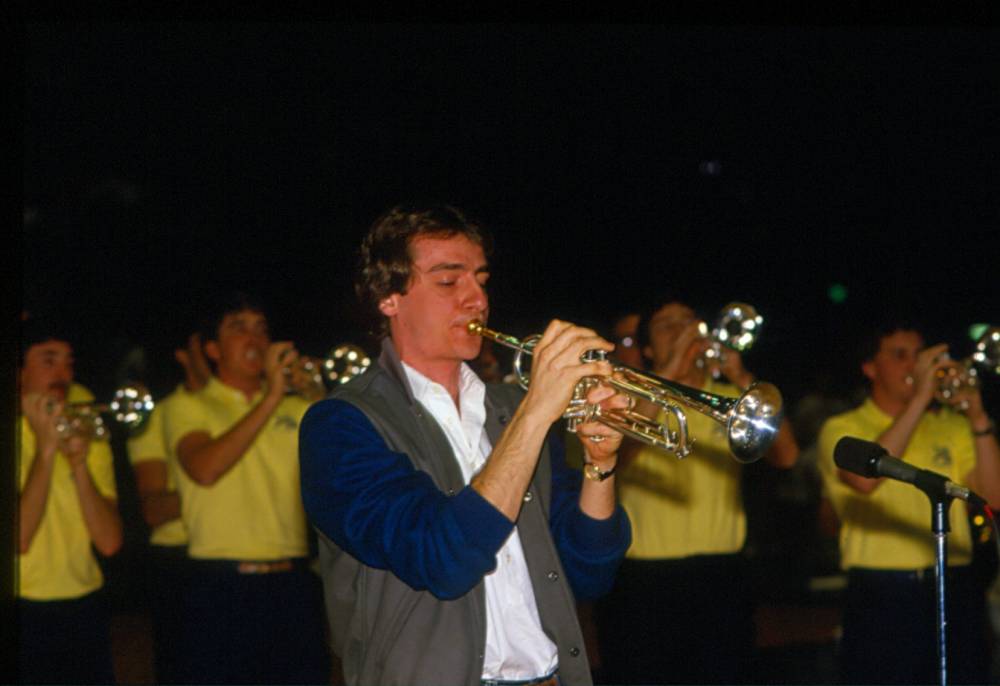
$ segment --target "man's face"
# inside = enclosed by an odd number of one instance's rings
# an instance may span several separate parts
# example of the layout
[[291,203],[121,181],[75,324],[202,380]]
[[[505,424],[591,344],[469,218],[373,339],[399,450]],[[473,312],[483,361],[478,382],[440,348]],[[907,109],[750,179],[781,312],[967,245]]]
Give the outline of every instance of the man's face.
[[252,310],[243,310],[225,315],[219,327],[216,340],[205,343],[205,354],[216,363],[220,378],[256,379],[260,377],[264,371],[265,355],[270,342],[268,322],[262,313]]
[[485,256],[481,247],[463,235],[448,237],[417,236],[410,244],[411,277],[406,294],[393,293],[378,304],[381,312],[389,318],[391,336],[402,359],[421,372],[442,362],[454,362],[474,359],[479,354],[482,338],[467,332],[466,326],[471,319],[487,320],[488,312],[488,299],[485,289],[489,274]]
[[21,394],[36,393],[52,396],[56,400],[65,400],[69,386],[74,379],[74,360],[72,348],[68,343],[63,341],[50,340],[32,346],[26,351],[21,372]]
[[[644,348],[643,352],[651,361],[654,368],[665,364],[670,358],[678,338],[688,325],[698,320],[697,316],[691,308],[681,303],[668,303],[656,312],[650,319],[648,325],[648,345]],[[704,342],[701,338],[690,344],[694,346],[704,347]]]
[[897,331],[881,339],[879,350],[873,358],[862,365],[862,371],[871,382],[873,395],[887,397],[900,402],[906,402],[910,400],[914,391],[912,376],[918,353],[925,347],[921,335],[914,331]]

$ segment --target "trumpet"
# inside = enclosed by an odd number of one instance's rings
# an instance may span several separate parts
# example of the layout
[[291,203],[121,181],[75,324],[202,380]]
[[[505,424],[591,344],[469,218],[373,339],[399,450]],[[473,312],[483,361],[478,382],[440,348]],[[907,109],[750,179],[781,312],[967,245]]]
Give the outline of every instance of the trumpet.
[[293,364],[285,368],[287,387],[286,393],[299,395],[308,400],[313,401],[324,397],[330,387],[345,383],[366,371],[371,366],[371,360],[364,350],[355,344],[345,343],[331,349],[324,359],[310,356],[299,356]]
[[742,352],[749,350],[757,340],[760,328],[763,323],[763,318],[752,305],[741,302],[731,302],[723,308],[710,332],[706,324],[700,323],[701,334],[708,339],[709,343],[703,354],[695,363],[701,368],[708,368],[713,378],[718,379],[722,376],[721,366],[726,356],[726,349]]
[[[117,388],[110,403],[82,402],[66,403],[56,421],[57,431],[65,438],[76,436],[99,440],[106,440],[110,433],[102,415],[110,414],[116,423],[134,431],[144,424],[155,405],[150,393],[142,384],[134,383]],[[50,403],[48,407],[51,413],[54,409],[56,404]]]
[[[980,369],[996,375],[1000,374],[1000,327],[990,327],[978,338],[973,353],[956,364],[940,369],[936,373],[938,385],[935,391],[935,399],[942,403],[953,404],[953,399],[968,390],[978,388],[981,384]],[[968,408],[968,401],[963,399],[955,403],[962,411]]]
[[[577,384],[565,416],[570,432],[583,422],[597,421],[642,442],[673,453],[679,458],[684,458],[690,453],[694,440],[688,436],[686,409],[701,413],[725,426],[730,450],[735,459],[742,463],[751,463],[762,457],[777,436],[783,414],[782,396],[776,387],[768,383],[756,382],[737,399],[713,394],[659,377],[621,363],[612,362],[613,375],[607,378],[589,377]],[[487,338],[516,351],[513,367],[520,385],[527,390],[531,379],[522,367],[524,355],[531,355],[541,336],[533,335],[522,340],[487,328],[481,321],[473,320],[466,325],[469,333]],[[628,408],[607,410],[586,401],[588,391],[599,383],[604,383],[625,394],[630,400]],[[665,424],[649,418],[634,410],[636,400],[641,398],[651,402],[666,412]],[[583,354],[581,361],[607,360],[605,351],[593,350]]]

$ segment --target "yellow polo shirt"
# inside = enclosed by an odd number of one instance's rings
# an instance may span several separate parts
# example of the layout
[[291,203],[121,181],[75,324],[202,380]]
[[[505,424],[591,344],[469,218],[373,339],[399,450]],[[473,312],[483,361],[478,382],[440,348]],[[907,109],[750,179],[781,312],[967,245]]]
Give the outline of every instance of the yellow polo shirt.
[[[860,567],[882,569],[919,569],[935,565],[935,541],[931,528],[932,509],[927,495],[912,485],[889,479],[884,480],[870,495],[861,494],[845,484],[838,477],[832,453],[839,439],[847,435],[873,441],[892,424],[893,418],[884,412],[869,398],[857,409],[829,418],[821,430],[819,438],[819,464],[826,492],[841,522],[839,537],[842,568]],[[924,412],[901,458],[916,467],[940,473],[953,482],[963,484],[975,464],[975,447],[970,425],[965,416],[946,408],[936,412]],[[948,536],[948,564],[965,565],[971,561],[971,539],[965,508],[953,502],[949,512],[951,530]]]
[[[56,453],[44,514],[27,553],[18,556],[17,595],[32,600],[53,600],[77,598],[103,587],[103,578],[84,520],[68,460],[60,451]],[[86,461],[88,469],[99,493],[106,498],[117,499],[112,453],[108,441],[91,441]],[[23,489],[35,457],[36,445],[35,436],[26,417],[20,416],[19,491]],[[73,383],[67,394],[67,402],[89,402],[95,398],[86,388]]]
[[[632,543],[626,555],[630,559],[673,559],[702,554],[722,554],[738,552],[742,548],[747,531],[740,484],[741,466],[731,455],[724,426],[696,411],[686,411],[690,436],[694,441],[691,453],[685,459],[678,459],[674,454],[649,446],[641,448],[633,461],[616,474],[620,501],[632,523]],[[736,386],[709,380],[703,389],[709,393],[738,397],[741,393]]]
[[[306,521],[300,494],[298,448],[298,427],[309,403],[295,395],[283,399],[244,455],[213,486],[203,487],[188,478],[178,479],[183,520],[189,535],[189,557],[202,559],[269,560],[306,556],[308,550]],[[178,442],[190,432],[205,431],[214,439],[227,431],[261,401],[264,393],[258,392],[249,402],[241,391],[226,385],[213,376],[204,388],[193,394],[179,394],[164,414],[164,427],[168,445],[175,460]]]
[[[164,431],[163,417],[178,396],[187,393],[183,385],[179,385],[176,389],[157,403],[141,432],[128,440],[127,449],[130,462],[134,465],[146,461],[160,461],[165,463],[167,474],[166,490],[171,493],[177,493],[177,479],[187,478],[180,469],[173,454],[168,448]],[[175,546],[188,544],[188,536],[182,518],[178,517],[154,527],[150,533],[150,545]]]

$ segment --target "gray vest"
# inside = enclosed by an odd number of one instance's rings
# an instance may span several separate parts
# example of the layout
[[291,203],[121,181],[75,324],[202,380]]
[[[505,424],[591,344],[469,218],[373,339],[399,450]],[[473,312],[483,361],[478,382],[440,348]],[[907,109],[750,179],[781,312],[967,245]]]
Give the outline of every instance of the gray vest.
[[[333,648],[341,658],[347,683],[360,686],[390,686],[400,684],[423,686],[477,686],[481,680],[486,639],[485,587],[482,580],[468,594],[454,600],[440,600],[427,591],[416,591],[388,570],[367,567],[318,531],[321,569]],[[428,473],[442,493],[455,494],[466,485],[447,438],[433,417],[414,399],[395,350],[387,338],[378,366],[332,393],[332,397],[352,403],[365,414],[392,450],[406,454],[416,468]],[[523,547],[543,630],[558,647],[560,678],[569,686],[592,683],[584,642],[577,619],[575,602],[548,528],[551,482],[550,455],[545,445],[516,524]],[[487,385],[485,430],[495,446],[520,399],[520,389],[502,385]]]

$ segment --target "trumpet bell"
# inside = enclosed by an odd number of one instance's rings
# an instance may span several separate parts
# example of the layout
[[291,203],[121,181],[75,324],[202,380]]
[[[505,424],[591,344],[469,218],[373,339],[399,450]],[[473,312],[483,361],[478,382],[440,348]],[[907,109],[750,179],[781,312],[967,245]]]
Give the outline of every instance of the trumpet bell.
[[345,343],[332,349],[325,360],[323,365],[325,377],[330,384],[338,385],[346,383],[355,377],[360,375],[367,371],[371,364],[370,358],[361,347],[349,343]]
[[727,432],[730,449],[735,459],[742,463],[752,463],[761,457],[773,443],[779,430],[783,415],[783,400],[779,390],[771,383],[761,382],[752,385],[739,399],[731,412],[727,425]]
[[972,359],[975,364],[994,374],[1000,375],[1000,327],[989,327],[977,340],[975,350],[972,355]]
[[91,402],[69,403],[64,406],[61,415],[57,421],[57,430],[63,437],[80,436],[95,440],[103,440],[109,438],[109,430],[102,415],[109,414],[117,424],[124,426],[134,435],[145,423],[155,406],[152,396],[143,384],[134,383],[117,388],[110,403],[102,404]]
[[711,332],[711,337],[722,345],[739,352],[743,352],[750,349],[757,339],[759,330],[763,323],[763,318],[752,305],[741,302],[731,302],[724,307]]
[[154,408],[154,402],[152,396],[146,387],[141,384],[129,384],[116,390],[112,400],[109,404],[109,410],[113,415],[115,421],[133,431],[138,430],[146,421]]

